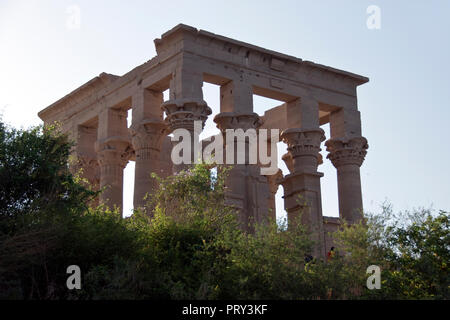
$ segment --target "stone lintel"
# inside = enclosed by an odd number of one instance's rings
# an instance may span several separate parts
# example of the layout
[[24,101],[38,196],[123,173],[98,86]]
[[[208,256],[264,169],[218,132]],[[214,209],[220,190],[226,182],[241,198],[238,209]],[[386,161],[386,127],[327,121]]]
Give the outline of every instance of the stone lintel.
[[52,118],[58,113],[63,105],[68,103],[74,105],[78,104],[81,101],[87,97],[92,95],[96,92],[106,87],[120,77],[112,74],[104,73],[104,72],[95,77],[52,104],[39,112],[38,116],[46,123],[53,120]]
[[185,37],[189,40],[204,43],[214,43],[216,47],[222,47],[230,53],[238,53],[244,56],[248,56],[251,52],[256,52],[269,57],[268,64],[273,69],[278,71],[282,70],[287,61],[295,64],[308,66],[325,72],[341,76],[353,80],[357,86],[369,82],[368,78],[349,72],[323,65],[271,50],[216,34],[203,30],[199,30],[191,26],[183,24],[179,24],[167,32],[162,34],[161,38],[154,40],[157,52],[160,52],[167,48],[174,39],[181,40]]
[[[254,94],[270,95],[270,91],[286,95],[277,97],[287,101],[293,97],[287,87],[291,87],[297,83],[298,88],[311,86],[314,91],[319,89],[318,83],[308,83],[307,78],[320,83],[323,79],[327,84],[321,90],[320,96],[331,94],[326,98],[327,103],[331,103],[340,97],[356,96],[356,91],[346,89],[340,93],[336,86],[345,81],[349,81],[357,85],[367,82],[367,78],[344,71],[324,66],[238,41],[214,34],[185,25],[178,25],[155,41],[156,47],[167,46],[172,53],[167,57],[160,55],[137,67],[120,77],[104,73],[85,84],[40,112],[39,116],[47,123],[55,120],[66,121],[67,116],[83,113],[84,121],[90,121],[91,110],[95,107],[97,110],[103,98],[105,103],[113,105],[129,100],[137,83],[144,82],[146,87],[156,86],[160,90],[165,90],[170,72],[170,67],[180,54],[186,55],[191,48],[176,45],[177,37],[181,36],[189,40],[200,53],[209,45],[213,51],[219,48],[230,56],[223,61],[222,57],[217,58],[231,67],[238,56],[242,57],[236,66],[246,68],[247,72],[256,73],[263,64],[269,73],[274,72],[274,77],[268,78],[267,83],[252,83],[257,78],[251,78]],[[215,54],[201,56],[195,53],[201,61],[200,65],[208,65],[211,58],[215,57]],[[258,56],[262,63],[253,63],[255,56]],[[206,78],[207,69],[199,70]],[[164,80],[165,84],[161,87],[157,82]],[[297,79],[296,75],[302,73],[302,79]],[[336,80],[329,80],[336,76]],[[312,75],[306,78],[307,73]],[[220,77],[221,73],[214,76]],[[341,105],[341,100],[336,104]]]

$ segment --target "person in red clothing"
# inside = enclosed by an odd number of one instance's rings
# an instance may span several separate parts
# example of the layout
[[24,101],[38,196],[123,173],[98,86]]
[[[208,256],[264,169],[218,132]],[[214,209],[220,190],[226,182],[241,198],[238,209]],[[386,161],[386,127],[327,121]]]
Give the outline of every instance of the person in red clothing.
[[334,248],[335,250],[334,245],[327,254],[327,259],[328,261],[332,259],[334,257],[335,253]]

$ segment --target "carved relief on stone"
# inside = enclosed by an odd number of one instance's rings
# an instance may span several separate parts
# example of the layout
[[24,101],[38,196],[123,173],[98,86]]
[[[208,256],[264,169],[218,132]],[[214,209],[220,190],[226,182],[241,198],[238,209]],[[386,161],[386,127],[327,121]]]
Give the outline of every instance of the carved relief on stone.
[[[221,132],[222,133],[224,142],[227,148],[234,145],[235,151],[235,162],[239,156],[245,157],[245,163],[249,163],[251,157],[250,153],[256,151],[251,149],[250,140],[256,142],[258,138],[257,133],[258,128],[262,125],[262,121],[258,114],[254,113],[223,112],[218,114],[214,117],[214,121]],[[236,134],[234,137],[234,141],[227,141],[227,135],[228,137],[227,130],[235,130],[239,129],[243,131],[245,135]],[[244,142],[245,150],[239,150],[236,148]],[[246,131],[253,128],[254,130]]]
[[285,153],[282,157],[282,159],[285,163],[289,171],[290,172],[292,173],[294,169],[293,165],[293,161],[291,153],[287,152],[289,153]]
[[235,130],[237,129],[241,129],[245,131],[251,128],[256,129],[260,127],[263,122],[259,115],[255,113],[247,113],[227,112],[223,112],[218,114],[214,117],[214,121],[219,129],[224,133],[226,129],[231,129]]
[[364,160],[367,153],[368,146],[367,139],[363,137],[359,137],[349,138],[344,137],[344,138],[331,139],[325,142],[326,149],[329,153],[327,158],[330,159],[334,166],[337,168],[343,165],[353,164],[356,165],[361,166]]
[[201,99],[197,100],[189,99],[179,99],[175,100],[171,100],[164,102],[161,106],[166,113],[167,116],[165,120],[167,124],[171,131],[176,130],[174,129],[182,128],[193,131],[194,129],[194,121],[202,121],[202,128],[203,128],[208,117],[212,112],[211,108],[208,107],[206,102]]
[[313,155],[318,157],[318,154],[321,150],[320,145],[325,139],[324,131],[320,128],[316,129],[310,129],[306,130],[302,129],[292,128],[283,131],[281,135],[282,140],[286,143],[288,147],[288,151],[291,153],[293,158],[300,156],[307,155]]
[[100,175],[99,164],[96,158],[91,155],[83,154],[78,154],[77,157],[76,163],[74,167],[75,171],[82,170],[82,177],[86,179],[94,186],[98,186],[100,181]]
[[96,143],[96,148],[98,156],[98,161],[101,167],[110,166],[116,166],[124,168],[129,160],[133,155],[134,151],[130,143],[127,139],[116,137],[118,138],[111,138],[105,139]]
[[321,148],[320,149],[321,142],[325,140],[324,132],[321,128],[313,129],[308,129],[292,128],[283,131],[281,135],[282,140],[287,144],[288,153],[282,157],[291,173],[299,170],[310,169],[314,168],[314,172],[318,165],[322,163]]
[[322,154],[318,153],[317,159],[318,165],[324,164],[323,163],[323,158]]
[[167,125],[162,120],[154,119],[143,120],[143,121],[136,125],[132,125],[129,130],[131,135],[132,141],[133,146],[136,154],[136,160],[141,159],[159,159],[159,154],[163,140],[167,133]]

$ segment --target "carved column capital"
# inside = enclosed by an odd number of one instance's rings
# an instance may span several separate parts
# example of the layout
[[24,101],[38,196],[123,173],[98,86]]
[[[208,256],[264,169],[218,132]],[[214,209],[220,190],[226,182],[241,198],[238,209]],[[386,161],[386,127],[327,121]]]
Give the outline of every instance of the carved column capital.
[[84,153],[77,152],[75,156],[74,162],[72,166],[73,170],[76,172],[81,169],[82,171],[82,177],[86,178],[94,187],[98,186],[100,179],[99,168],[99,164],[96,156],[92,154]]
[[214,117],[214,121],[219,129],[224,133],[226,129],[241,129],[245,131],[249,129],[257,129],[261,126],[263,122],[259,115],[255,113],[249,113],[227,112],[221,112]]
[[78,153],[76,154],[77,160],[76,167],[81,168],[87,169],[94,168],[92,169],[98,168],[99,164],[97,159],[94,155],[82,153]]
[[283,131],[281,134],[281,138],[287,145],[288,153],[283,156],[282,158],[287,165],[291,173],[296,172],[303,171],[316,172],[318,164],[322,163],[322,158],[319,152],[321,151],[320,145],[325,139],[324,131],[320,128],[314,129],[308,129],[292,128]]
[[93,155],[81,153],[77,153],[77,161],[78,161],[77,165],[80,167],[94,167],[98,166],[98,162],[96,158]]
[[310,155],[318,156],[318,154],[321,150],[320,145],[325,139],[324,131],[320,128],[314,129],[308,129],[308,130],[296,128],[293,128],[285,130],[281,133],[281,139],[288,145],[288,150],[291,154],[294,159],[299,156]]
[[98,161],[100,166],[111,165],[115,165],[124,168],[129,160],[133,154],[133,149],[130,143],[127,139],[120,137],[112,137],[96,142],[96,149],[98,156]]
[[183,128],[192,131],[194,130],[194,121],[202,121],[202,128],[203,128],[208,117],[212,112],[211,108],[208,107],[206,102],[201,99],[197,99],[199,100],[188,98],[190,99],[181,99],[171,100],[164,102],[161,106],[166,113],[167,116],[165,120],[171,132],[179,128]]
[[329,153],[327,157],[333,164],[337,168],[338,168],[344,165],[352,164],[360,167],[364,160],[367,153],[368,146],[367,139],[363,137],[359,137],[349,138],[343,137],[345,138],[339,138],[327,140],[325,144],[327,149],[326,149]]
[[137,160],[140,159],[147,159],[154,158],[159,154],[163,140],[166,135],[167,131],[167,125],[164,121],[156,119],[148,119],[144,120],[137,124],[133,124],[129,129],[131,136],[133,147],[135,151]]

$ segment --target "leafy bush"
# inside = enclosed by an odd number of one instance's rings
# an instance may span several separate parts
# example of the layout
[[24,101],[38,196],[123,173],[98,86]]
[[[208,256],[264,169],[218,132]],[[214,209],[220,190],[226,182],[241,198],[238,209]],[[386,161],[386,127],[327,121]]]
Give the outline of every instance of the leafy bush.
[[[72,144],[54,128],[46,129],[39,127],[28,130],[13,130],[0,122],[0,299],[448,299],[450,283],[448,269],[450,259],[449,216],[445,211],[435,215],[424,209],[398,216],[393,215],[391,207],[386,206],[381,214],[369,215],[359,224],[342,226],[334,235],[337,249],[332,260],[310,259],[309,255],[314,245],[308,232],[301,224],[290,223],[289,229],[276,225],[275,221],[255,226],[255,232],[244,233],[239,227],[234,210],[224,205],[224,180],[227,170],[219,170],[216,176],[210,174],[210,166],[198,165],[186,172],[164,179],[153,176],[159,183],[159,189],[148,197],[148,205],[144,211],[136,211],[132,217],[123,219],[118,212],[102,207],[89,207],[97,193],[93,192],[68,171],[67,164]],[[70,265],[79,265],[82,273],[82,290],[68,290],[66,286],[66,268]],[[366,269],[370,265],[381,266],[381,290],[368,290]]]

